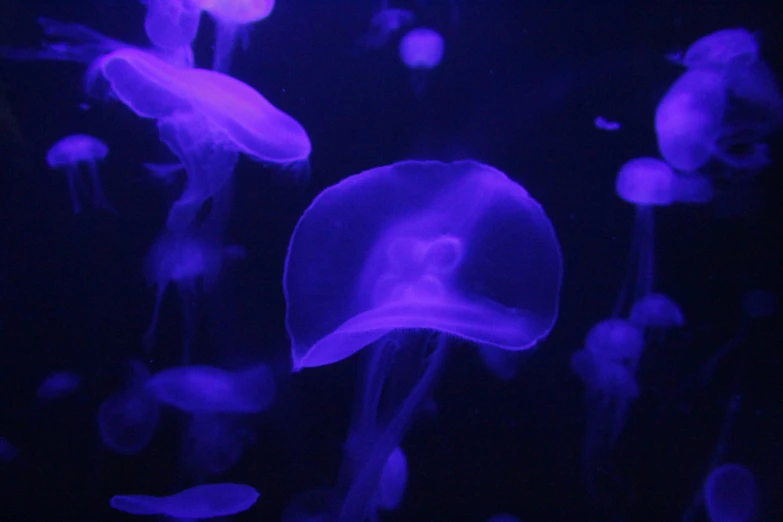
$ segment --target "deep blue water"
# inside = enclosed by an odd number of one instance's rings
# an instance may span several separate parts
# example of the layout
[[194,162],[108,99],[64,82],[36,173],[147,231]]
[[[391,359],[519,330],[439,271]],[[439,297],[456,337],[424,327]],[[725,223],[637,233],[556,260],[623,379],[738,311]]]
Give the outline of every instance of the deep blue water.
[[[734,338],[743,323],[741,298],[748,289],[782,292],[781,133],[769,135],[771,165],[753,174],[726,171],[714,177],[716,196],[710,204],[673,206],[656,211],[656,288],[680,303],[687,323],[645,349],[637,374],[640,391],[613,451],[599,499],[586,490],[581,465],[585,414],[584,387],[568,363],[593,324],[610,315],[621,284],[633,228],[634,208],[616,196],[613,183],[619,167],[631,158],[658,154],[653,121],[656,105],[683,70],[667,58],[713,30],[743,26],[756,35],[764,58],[780,82],[783,72],[783,44],[776,5],[765,1],[653,1],[578,2],[443,0],[392,3],[417,13],[417,24],[436,28],[446,41],[443,63],[428,73],[418,96],[396,50],[399,34],[378,50],[359,45],[378,6],[369,0],[278,0],[272,15],[253,28],[247,50],[237,52],[231,72],[301,123],[312,141],[309,182],[288,180],[286,170],[239,159],[225,243],[244,247],[245,258],[225,266],[215,290],[198,303],[192,360],[206,365],[266,361],[278,376],[278,393],[271,409],[240,421],[244,453],[233,467],[208,481],[249,483],[262,494],[259,503],[231,520],[279,520],[285,506],[298,492],[335,485],[353,404],[358,357],[291,375],[282,280],[287,245],[299,216],[318,193],[350,175],[405,159],[475,159],[503,171],[540,202],[553,224],[562,249],[565,270],[556,327],[508,382],[493,377],[469,342],[453,346],[434,393],[432,410],[418,417],[402,442],[411,472],[401,507],[380,516],[389,521],[486,521],[493,513],[511,512],[524,521],[681,521],[709,471],[721,434],[726,434],[719,461],[742,463],[755,474],[759,490],[758,521],[783,521],[783,402],[780,312],[751,323],[705,382],[692,379],[709,358]],[[141,359],[153,373],[179,364],[183,337],[181,307],[173,289],[162,304],[157,346],[147,357],[140,343],[152,310],[155,291],[144,281],[143,258],[163,226],[178,189],[152,180],[140,163],[172,161],[151,120],[142,120],[117,101],[86,98],[82,63],[0,61],[0,432],[19,452],[13,460],[0,463],[0,521],[131,520],[109,507],[109,497],[122,493],[169,494],[196,481],[181,459],[183,417],[165,409],[150,447],[133,458],[114,454],[102,447],[96,424],[97,406],[117,389],[128,360]],[[4,0],[0,12],[0,45],[35,48],[41,39],[36,16],[83,24],[121,41],[145,46],[143,4],[129,0]],[[74,216],[62,174],[48,169],[44,154],[54,142],[73,132],[94,135],[106,142],[111,152],[99,166],[104,189],[119,215],[87,211]],[[46,404],[36,398],[36,388],[47,375],[63,369],[78,373],[82,383],[72,395]],[[209,67],[214,28],[205,16],[194,50],[198,65]],[[615,133],[596,129],[592,123],[599,115],[623,125]],[[702,509],[691,520],[708,520]]]

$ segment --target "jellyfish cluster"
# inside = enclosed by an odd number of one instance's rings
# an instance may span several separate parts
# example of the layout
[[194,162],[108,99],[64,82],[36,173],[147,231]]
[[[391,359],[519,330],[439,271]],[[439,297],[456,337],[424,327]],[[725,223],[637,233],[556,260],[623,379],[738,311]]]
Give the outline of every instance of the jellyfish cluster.
[[[740,281],[731,291],[696,236],[722,234],[709,212],[742,185],[770,187],[783,120],[783,98],[763,35],[741,27],[700,29],[677,56],[657,53],[659,100],[631,111],[591,101],[586,117],[566,102],[585,86],[574,72],[544,81],[549,98],[535,99],[536,83],[478,90],[471,69],[502,77],[513,69],[543,75],[560,51],[539,29],[557,11],[525,8],[504,16],[501,8],[451,1],[310,3],[294,0],[83,0],[101,15],[71,21],[80,8],[49,18],[53,9],[15,14],[42,44],[0,40],[0,72],[21,71],[14,83],[57,69],[68,89],[52,89],[64,115],[54,130],[15,117],[28,112],[0,99],[0,117],[14,147],[30,149],[41,173],[13,163],[0,261],[0,361],[0,479],[0,520],[39,520],[45,510],[58,520],[280,520],[288,522],[661,520],[751,522],[783,517],[780,441],[781,399],[763,384],[780,377],[780,247],[759,223],[731,223],[727,236],[754,235],[758,252],[743,252]],[[547,126],[534,122],[517,137],[509,120],[547,112],[566,121],[570,149],[546,155]],[[382,74],[376,94],[344,80],[345,62],[382,64],[385,56],[397,65],[353,70],[358,79]],[[43,184],[58,194],[34,206],[35,224],[27,223],[14,202]],[[586,232],[596,230],[587,206],[613,211],[611,247]],[[368,120],[392,110],[404,122],[380,135],[385,149],[365,147],[386,123]],[[608,162],[591,165],[579,143],[601,140]],[[514,44],[504,65],[480,37]],[[604,76],[616,69],[580,57],[582,74]],[[369,117],[336,102],[380,105]],[[462,113],[471,113],[469,131],[450,130]],[[311,58],[322,46],[334,55],[326,65]],[[582,167],[582,172],[557,172],[558,159]],[[586,187],[575,212],[570,183]],[[103,17],[117,37],[92,28]],[[302,20],[310,17],[318,30],[307,36]],[[500,26],[481,26],[482,12]],[[402,131],[417,137],[404,149]],[[627,140],[642,127],[650,136]]]

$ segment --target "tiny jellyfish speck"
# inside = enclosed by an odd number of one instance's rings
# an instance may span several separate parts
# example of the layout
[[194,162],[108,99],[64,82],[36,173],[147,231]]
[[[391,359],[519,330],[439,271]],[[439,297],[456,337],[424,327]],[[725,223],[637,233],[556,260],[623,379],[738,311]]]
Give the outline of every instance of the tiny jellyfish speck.
[[82,211],[83,200],[89,201],[88,205],[94,208],[117,213],[105,197],[100,180],[97,163],[105,158],[109,150],[107,146],[100,140],[91,136],[78,134],[66,137],[54,144],[48,152],[46,158],[48,164],[51,168],[65,170],[73,211],[76,215]]

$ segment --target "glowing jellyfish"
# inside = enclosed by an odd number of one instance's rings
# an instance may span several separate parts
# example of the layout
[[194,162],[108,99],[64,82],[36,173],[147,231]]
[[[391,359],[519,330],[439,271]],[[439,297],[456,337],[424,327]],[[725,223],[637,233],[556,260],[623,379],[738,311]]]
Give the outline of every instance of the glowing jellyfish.
[[190,47],[198,32],[201,10],[196,0],[147,0],[147,12],[145,18],[145,30],[148,37],[153,44],[163,49],[177,49],[185,47]]
[[285,165],[297,164],[306,167],[311,147],[307,134],[298,122],[272,105],[256,91],[240,81],[220,73],[199,69],[178,69],[143,51],[136,49],[123,49],[100,58],[91,67],[90,77],[94,80],[99,74],[107,81],[113,94],[140,117],[156,119],[161,139],[185,166],[188,179],[182,195],[172,206],[167,222],[168,229],[182,231],[193,224],[202,206],[208,199],[220,195],[230,181],[239,152],[257,161]]
[[143,364],[134,361],[130,364],[128,381],[123,390],[103,401],[99,407],[97,416],[99,432],[102,443],[109,449],[117,454],[132,455],[141,452],[150,442],[156,430],[160,414],[160,408],[153,396],[146,391],[145,385],[149,377],[149,372]]
[[400,447],[396,447],[389,456],[384,467],[374,499],[373,503],[378,509],[387,510],[394,510],[400,505],[407,485],[408,473],[407,459],[404,453]]
[[415,92],[421,94],[425,86],[425,72],[436,67],[441,62],[444,51],[444,41],[439,33],[429,28],[419,28],[409,31],[399,42],[399,54],[402,61],[412,72],[412,79]]
[[160,497],[145,495],[118,495],[111,498],[110,503],[111,507],[126,513],[138,515],[164,515],[176,518],[200,519],[232,515],[243,512],[251,508],[259,498],[259,494],[253,487],[243,484],[219,483],[197,486],[193,487],[172,495]]
[[75,392],[81,382],[80,378],[76,373],[65,371],[60,372],[54,372],[49,375],[42,381],[37,390],[37,398],[45,401],[63,398]]
[[100,140],[91,136],[76,134],[64,138],[53,145],[48,152],[46,157],[48,165],[52,168],[65,170],[72,203],[73,212],[77,214],[83,209],[80,200],[88,200],[91,207],[117,213],[108,202],[103,192],[98,172],[97,162],[103,160],[108,153],[108,147]]
[[585,400],[587,416],[583,454],[583,469],[587,486],[591,494],[598,493],[596,475],[600,470],[606,470],[610,452],[623,428],[631,402],[638,396],[639,390],[635,378],[637,364],[644,347],[643,330],[622,319],[613,318],[599,322],[588,333],[585,339],[585,347],[572,355],[571,368],[583,381],[586,391]]
[[195,233],[175,233],[166,231],[162,234],[149,250],[145,260],[145,277],[149,283],[156,286],[156,295],[152,318],[143,338],[147,351],[151,350],[155,340],[155,333],[162,301],[169,284],[173,283],[180,298],[184,325],[183,344],[183,359],[187,362],[196,327],[195,323],[196,311],[199,296],[203,293],[209,293],[214,287],[225,260],[241,259],[245,252],[238,246],[222,246],[216,241]]
[[657,293],[652,293],[646,295],[641,299],[633,304],[629,317],[629,321],[634,324],[641,327],[666,328],[678,327],[684,325],[684,317],[679,305],[663,294]]
[[783,122],[783,98],[772,74],[764,62],[759,59],[757,45],[752,35],[740,29],[718,31],[701,39],[690,47],[684,61],[689,70],[674,83],[657,107],[655,121],[659,149],[664,159],[674,168],[684,171],[694,171],[703,167],[711,160],[738,170],[757,170],[770,163],[767,146],[762,140]]
[[274,379],[271,370],[265,365],[261,364],[251,368],[233,372],[210,366],[195,365],[168,369],[155,374],[146,384],[147,390],[160,402],[188,412],[197,413],[257,413],[266,409],[271,403],[274,397],[275,387]]
[[243,425],[244,417],[240,415],[206,412],[193,413],[188,420],[188,425],[181,451],[181,465],[189,477],[193,477],[198,481],[204,481],[215,475],[221,475],[230,469],[238,462],[247,446],[255,442],[253,431]]
[[714,470],[707,479],[704,485],[704,495],[707,509],[711,522],[748,522],[752,520],[756,512],[757,506],[757,488],[754,476],[746,467],[738,464],[725,464]]
[[370,22],[370,29],[368,33],[362,40],[364,45],[368,47],[381,47],[385,45],[391,35],[398,31],[403,27],[412,23],[415,19],[415,15],[411,12],[405,9],[391,8],[386,7],[377,12],[372,18]]
[[397,447],[418,407],[426,400],[444,357],[449,336],[506,350],[522,350],[532,347],[551,330],[557,315],[563,261],[553,227],[539,204],[502,172],[471,160],[447,164],[433,161],[408,161],[370,170],[348,178],[320,193],[299,220],[289,245],[284,276],[284,289],[287,303],[286,324],[291,339],[294,370],[335,363],[374,343],[373,349],[365,352],[366,365],[360,378],[359,400],[350,431],[340,489],[344,501],[335,517],[344,522],[363,521],[389,455]]

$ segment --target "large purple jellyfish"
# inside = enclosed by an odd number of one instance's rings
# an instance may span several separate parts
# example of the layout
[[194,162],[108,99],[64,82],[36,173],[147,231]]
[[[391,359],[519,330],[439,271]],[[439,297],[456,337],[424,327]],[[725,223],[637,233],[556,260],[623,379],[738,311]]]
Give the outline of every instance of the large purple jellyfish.
[[[117,213],[105,196],[102,188],[98,172],[97,163],[105,158],[109,150],[105,143],[95,137],[79,134],[75,134],[62,139],[53,145],[48,152],[46,157],[48,165],[52,168],[65,170],[72,204],[73,211],[76,215],[82,211],[81,199],[89,199],[89,205],[96,209],[104,210],[113,213]],[[86,173],[89,181],[85,180]],[[89,188],[89,197],[87,194]]]
[[93,82],[100,75],[108,82],[111,92],[140,117],[156,119],[161,139],[178,157],[185,167],[188,178],[183,194],[172,206],[167,223],[169,229],[181,231],[192,225],[204,202],[220,193],[230,179],[240,152],[259,162],[282,164],[306,164],[311,148],[307,134],[298,122],[275,107],[256,91],[238,80],[220,73],[201,69],[178,69],[144,51],[129,48],[116,51],[100,58],[92,65],[89,75]]
[[[286,324],[291,339],[294,370],[335,363],[372,344],[364,371],[347,450],[341,508],[333,516],[343,522],[363,521],[388,457],[400,441],[417,408],[427,398],[451,337],[506,350],[528,349],[548,334],[556,321],[563,262],[552,225],[539,204],[502,172],[471,160],[447,164],[433,161],[405,161],[354,175],[322,192],[305,211],[290,240],[283,285],[287,302]],[[391,398],[389,381],[407,376],[407,391]]]

